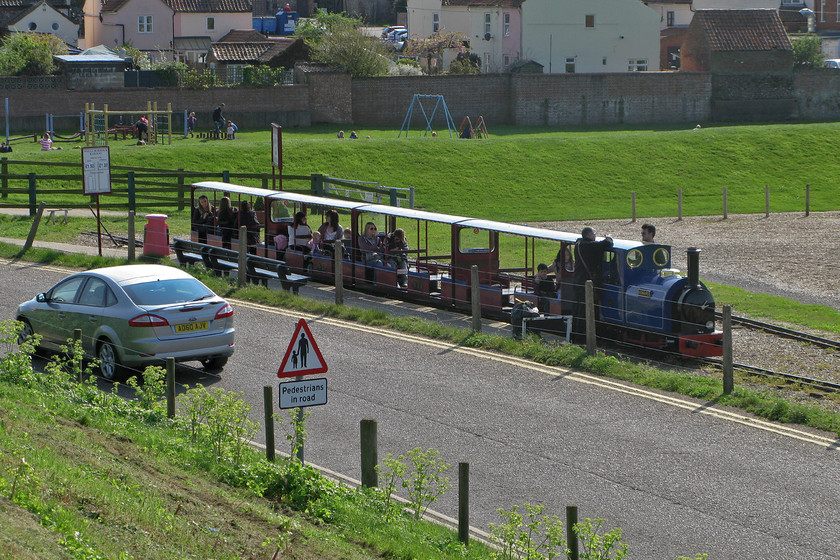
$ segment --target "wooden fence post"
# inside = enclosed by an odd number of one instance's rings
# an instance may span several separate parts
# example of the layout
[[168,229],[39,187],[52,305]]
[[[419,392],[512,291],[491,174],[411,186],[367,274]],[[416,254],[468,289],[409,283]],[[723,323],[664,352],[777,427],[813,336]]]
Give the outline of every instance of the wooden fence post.
[[185,206],[185,181],[184,168],[178,168],[177,172],[177,182],[178,204],[178,210],[180,211],[184,210]]
[[472,317],[472,329],[474,332],[481,333],[482,329],[481,314],[480,289],[479,282],[479,274],[477,265],[471,265],[471,283]]
[[2,190],[2,198],[8,198],[8,157],[4,157],[0,159],[0,190]]
[[595,356],[597,348],[596,347],[595,303],[594,300],[594,286],[592,280],[587,280],[585,286],[585,307],[586,329],[586,345],[587,353],[591,356]]
[[469,546],[469,463],[462,461],[459,465],[458,506],[458,531],[459,541]]
[[362,419],[360,423],[361,468],[362,480],[361,478],[362,487],[373,488],[378,487],[378,474],[376,470],[378,459],[377,424],[376,420],[372,419]]
[[340,239],[335,241],[334,246],[334,274],[335,296],[335,305],[343,305],[344,301],[343,272],[343,243]]
[[136,194],[135,175],[135,171],[127,171],[128,203],[130,211],[136,211]]
[[728,194],[727,187],[723,187],[723,219],[727,219],[728,217]]
[[246,226],[241,226],[239,229],[239,234],[238,245],[239,249],[238,260],[238,277],[237,286],[241,288],[247,283],[247,265],[246,261],[247,257],[247,230]]
[[806,184],[805,206],[805,217],[809,216],[810,212],[810,185]]
[[765,186],[765,218],[769,218],[770,212],[770,193],[769,184]]
[[175,400],[175,359],[172,357],[166,357],[166,389],[167,411],[167,418],[174,418],[176,413]]
[[734,389],[733,360],[732,332],[731,309],[729,305],[724,305],[722,313],[723,317],[723,393],[726,395],[731,394]]
[[275,458],[275,439],[274,428],[273,405],[273,391],[271,386],[263,386],[264,406],[264,414],[266,455],[267,461],[274,462]]
[[683,189],[679,187],[678,192],[678,221],[682,221],[683,209]]
[[28,173],[29,189],[29,216],[34,217],[36,213],[36,207],[37,201],[36,192],[37,184],[36,177],[36,173]]
[[130,210],[128,214],[128,240],[127,257],[130,262],[136,260],[136,245],[135,222],[136,214],[134,210]]

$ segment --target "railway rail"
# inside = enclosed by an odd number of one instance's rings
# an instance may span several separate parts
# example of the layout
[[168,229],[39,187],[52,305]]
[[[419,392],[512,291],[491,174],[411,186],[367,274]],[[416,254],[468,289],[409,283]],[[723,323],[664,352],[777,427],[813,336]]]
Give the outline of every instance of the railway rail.
[[[731,316],[732,323],[737,324],[750,328],[760,330],[782,337],[809,343],[813,344],[821,348],[840,350],[840,341],[814,335],[794,330],[764,322],[744,317],[736,316]],[[722,320],[722,313],[716,311],[716,316],[717,320]]]
[[[744,364],[734,363],[732,368],[753,375],[772,378],[775,378],[829,392],[840,392],[840,384],[836,383],[793,374],[786,373]],[[701,358],[701,362],[713,365],[722,369],[723,365],[721,360],[709,358]]]

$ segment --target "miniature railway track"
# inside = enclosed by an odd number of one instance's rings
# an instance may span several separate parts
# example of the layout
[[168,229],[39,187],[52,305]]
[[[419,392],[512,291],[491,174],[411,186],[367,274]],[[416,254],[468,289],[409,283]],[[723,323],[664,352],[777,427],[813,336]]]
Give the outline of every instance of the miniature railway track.
[[[774,335],[816,345],[821,348],[840,350],[840,341],[835,340],[818,336],[755,320],[744,317],[736,316],[731,317],[733,324],[738,324],[748,328],[761,330]],[[716,319],[722,320],[722,314],[716,311]]]
[[[115,247],[120,247],[127,246],[129,239],[125,237],[114,235],[106,235],[102,237],[109,238],[113,242]],[[86,232],[80,232],[84,235],[97,237],[98,233],[97,232],[85,231]],[[143,247],[143,242],[139,240],[135,240],[135,247]]]
[[[780,372],[763,368],[742,364],[734,363],[732,368],[753,375],[781,379],[789,382],[811,387],[828,392],[840,392],[840,384],[792,374]],[[700,361],[722,368],[723,364],[719,359],[704,358]]]

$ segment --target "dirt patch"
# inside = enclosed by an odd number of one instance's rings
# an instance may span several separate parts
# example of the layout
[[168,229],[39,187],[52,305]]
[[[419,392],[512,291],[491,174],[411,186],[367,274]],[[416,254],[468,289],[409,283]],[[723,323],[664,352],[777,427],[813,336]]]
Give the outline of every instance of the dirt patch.
[[583,226],[590,225],[600,234],[625,239],[639,239],[642,223],[651,223],[657,227],[656,242],[672,245],[672,262],[675,268],[686,269],[685,248],[692,247],[702,248],[700,268],[702,278],[707,281],[735,286],[756,292],[782,296],[803,303],[828,305],[840,310],[840,261],[836,258],[840,251],[840,211],[805,215],[801,213],[778,213],[766,218],[762,214],[731,215],[725,220],[718,216],[676,218],[640,218],[635,223],[628,220],[542,222],[529,225],[578,233]]

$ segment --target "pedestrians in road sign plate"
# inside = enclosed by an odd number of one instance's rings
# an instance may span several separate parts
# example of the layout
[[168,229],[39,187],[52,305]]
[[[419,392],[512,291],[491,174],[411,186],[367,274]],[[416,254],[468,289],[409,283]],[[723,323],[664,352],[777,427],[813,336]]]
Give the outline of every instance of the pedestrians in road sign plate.
[[295,330],[277,374],[278,378],[287,378],[322,373],[326,373],[328,368],[307,324],[304,319],[300,319]]
[[279,403],[280,409],[286,409],[322,405],[327,403],[327,378],[317,378],[298,381],[281,382],[279,385]]

